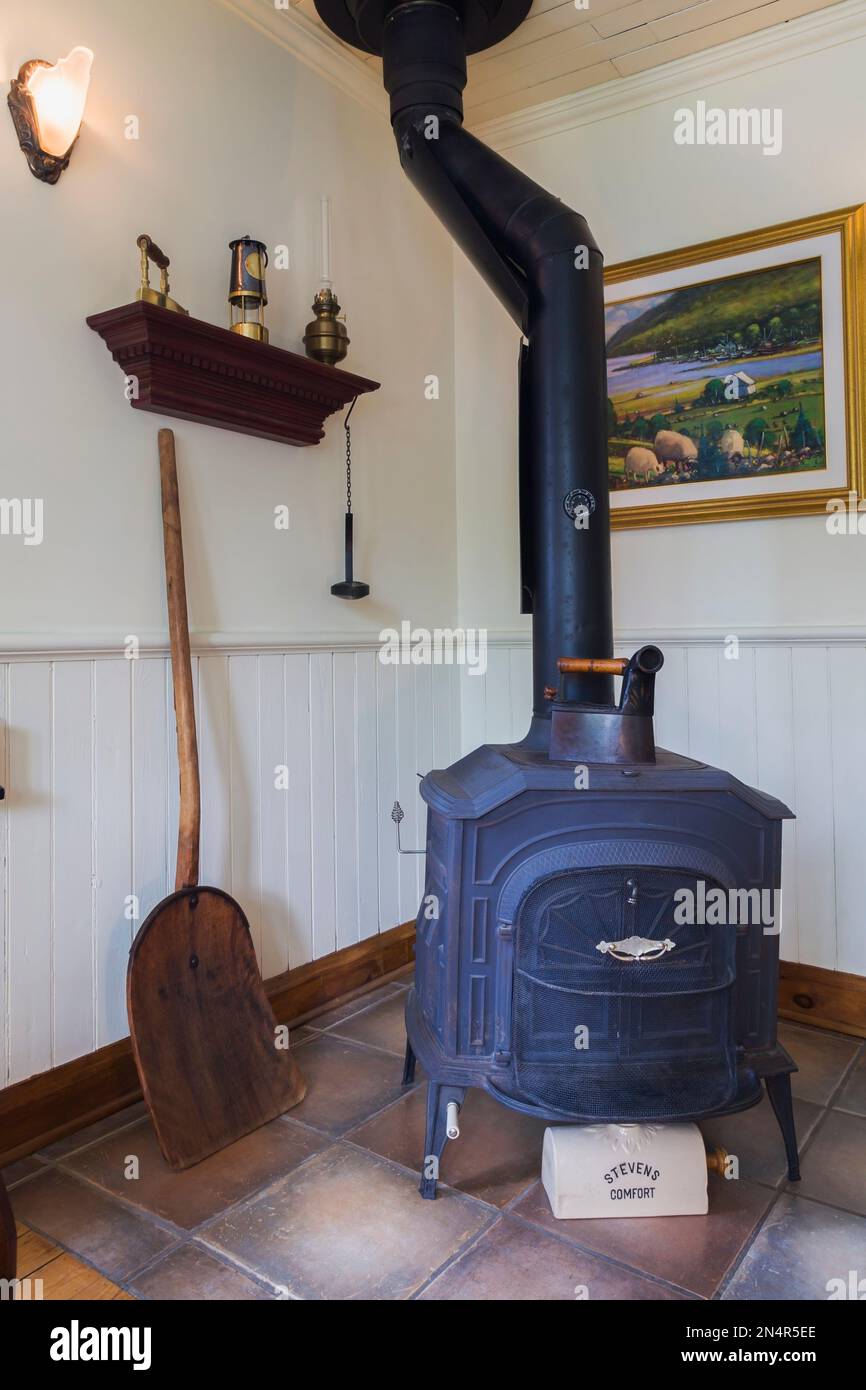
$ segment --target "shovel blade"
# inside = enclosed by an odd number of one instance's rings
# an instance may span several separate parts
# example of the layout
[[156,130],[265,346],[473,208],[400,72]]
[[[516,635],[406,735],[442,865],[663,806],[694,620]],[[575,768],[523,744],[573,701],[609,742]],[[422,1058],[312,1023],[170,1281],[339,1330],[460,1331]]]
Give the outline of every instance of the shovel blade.
[[127,1002],[133,1050],[144,1095],[164,1157],[172,1170],[189,1167],[287,1111],[302,1100],[307,1087],[288,1049],[277,1047],[276,1024],[260,975],[247,920],[237,902],[218,889],[199,887],[172,894],[155,908],[142,925],[132,945],[127,980]]

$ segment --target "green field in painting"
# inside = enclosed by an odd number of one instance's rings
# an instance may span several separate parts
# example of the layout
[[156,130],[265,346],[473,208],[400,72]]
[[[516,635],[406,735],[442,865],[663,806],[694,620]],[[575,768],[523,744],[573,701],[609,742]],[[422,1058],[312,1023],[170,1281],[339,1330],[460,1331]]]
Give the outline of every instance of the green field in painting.
[[[608,304],[609,465],[611,486],[614,490],[817,470],[826,467],[820,263],[815,259]],[[624,458],[633,445],[651,449],[660,429],[689,435],[698,451],[697,460],[667,465],[661,475],[625,479]],[[738,371],[752,377],[754,392],[728,400],[724,389]],[[724,453],[719,447],[720,437],[728,430],[737,431],[746,441],[741,449],[726,439]]]
[[[649,421],[655,420],[657,427],[687,432],[696,442],[714,420],[724,429],[734,428],[744,435],[751,421],[764,420],[770,428],[764,442],[764,453],[772,455],[777,448],[784,426],[790,431],[802,408],[807,419],[823,439],[825,424],[823,382],[823,371],[818,369],[764,379],[755,394],[741,401],[710,405],[701,399],[706,382],[698,380],[689,386],[647,392],[639,403],[641,415]],[[623,468],[626,453],[634,445],[652,447],[651,438],[614,433],[609,439],[608,449],[611,485],[616,488],[665,484],[680,481],[677,477],[663,475],[651,484],[624,483]],[[807,459],[780,460],[761,471],[775,473],[812,471],[826,467],[822,449]],[[758,457],[758,446],[749,447],[752,458],[740,469],[726,469],[723,476],[749,476],[758,473],[752,462]],[[780,380],[792,381],[792,393],[780,400],[773,393]],[[611,401],[617,413],[630,403],[612,396]],[[676,414],[671,407],[675,398],[684,409]],[[686,481],[700,481],[708,479],[692,478]]]

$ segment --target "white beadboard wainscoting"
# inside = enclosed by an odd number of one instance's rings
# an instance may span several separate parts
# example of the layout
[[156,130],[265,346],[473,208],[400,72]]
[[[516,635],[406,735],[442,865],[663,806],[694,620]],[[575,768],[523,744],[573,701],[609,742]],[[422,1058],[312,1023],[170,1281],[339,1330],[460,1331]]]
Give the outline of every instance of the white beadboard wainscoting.
[[[265,978],[415,917],[420,897],[423,856],[398,856],[391,810],[396,797],[404,807],[403,847],[423,845],[424,809],[417,792],[418,775],[486,741],[508,741],[525,735],[531,702],[531,653],[527,637],[491,637],[486,675],[446,666],[382,666],[374,644],[302,650],[203,650],[193,658],[202,785],[201,881],[232,892],[248,916]],[[170,665],[166,654],[23,654],[0,664],[0,767],[8,798],[0,804],[3,1018],[0,1034],[0,1084],[9,1084],[124,1037],[127,952],[138,923],[173,886],[178,792]],[[785,959],[866,975],[862,808],[866,769],[866,639],[741,640],[738,660],[728,660],[720,639],[659,639],[667,660],[657,683],[657,735],[662,745],[721,766],[789,803],[799,818],[784,829],[782,953]],[[650,638],[637,635],[617,647],[625,655]],[[281,767],[288,769],[288,790],[274,786]]]
[[[656,639],[650,633],[617,643],[617,655],[629,655],[644,642],[659,640],[666,662],[656,682],[656,737],[662,746],[727,769],[743,781],[782,799],[798,816],[784,825],[781,954],[787,960],[866,976],[866,908],[863,891],[866,845],[863,808],[866,791],[866,636],[862,633],[822,639],[820,635],[740,640],[738,658],[727,659],[722,638]],[[463,677],[461,746],[465,751],[485,741],[501,742],[524,736],[531,704],[531,653],[526,639],[490,644],[485,677]]]
[[[416,774],[452,762],[459,752],[459,683],[455,667],[383,666],[369,645],[361,649],[203,653],[193,658],[202,791],[201,882],[223,888],[237,897],[248,917],[260,964],[267,978],[415,917],[420,899],[423,856],[398,857],[391,810],[396,797],[404,806],[403,846],[422,844],[423,817]],[[80,657],[23,656],[0,665],[3,746],[0,762],[7,800],[0,802],[3,1022],[0,1038],[0,1085],[9,1084],[126,1036],[125,977],[129,947],[138,924],[174,884],[178,791],[170,664],[166,655],[91,654]],[[274,786],[280,767],[288,768],[288,791]],[[133,894],[139,901],[138,920],[131,918]]]

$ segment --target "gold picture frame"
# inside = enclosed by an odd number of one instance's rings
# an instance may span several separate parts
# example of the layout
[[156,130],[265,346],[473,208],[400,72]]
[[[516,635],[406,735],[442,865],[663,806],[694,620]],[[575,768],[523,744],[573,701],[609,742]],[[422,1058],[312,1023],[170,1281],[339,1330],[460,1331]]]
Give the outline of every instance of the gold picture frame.
[[613,265],[605,269],[605,287],[674,270],[830,234],[840,236],[841,270],[842,352],[845,404],[846,482],[842,485],[804,490],[686,500],[675,502],[611,507],[611,526],[613,530],[824,513],[829,500],[847,494],[866,495],[866,387],[862,379],[866,333],[866,294],[864,290],[864,255],[866,251],[866,205],[858,205]]

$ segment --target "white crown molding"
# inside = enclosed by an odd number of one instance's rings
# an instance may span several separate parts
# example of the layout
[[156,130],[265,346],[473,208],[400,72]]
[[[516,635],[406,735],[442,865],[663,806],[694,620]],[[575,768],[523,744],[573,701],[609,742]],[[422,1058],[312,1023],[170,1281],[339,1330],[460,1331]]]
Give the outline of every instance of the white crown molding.
[[866,35],[866,0],[843,0],[837,5],[630,76],[625,77],[498,118],[472,125],[470,110],[466,120],[475,135],[497,149],[509,149],[637,109],[683,96],[709,85],[775,66]]
[[323,27],[316,24],[292,6],[286,9],[277,9],[272,0],[218,0],[222,5],[288,51],[320,76],[334,84],[365,107],[381,116],[387,115],[387,99],[377,74],[346,45],[342,44]]

